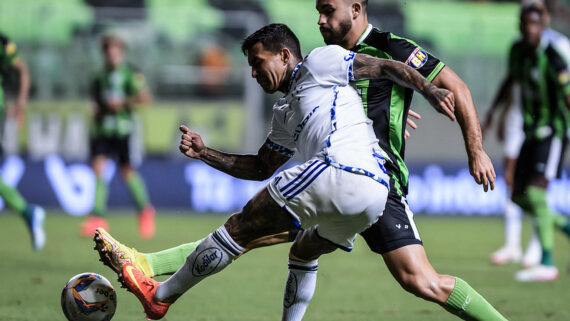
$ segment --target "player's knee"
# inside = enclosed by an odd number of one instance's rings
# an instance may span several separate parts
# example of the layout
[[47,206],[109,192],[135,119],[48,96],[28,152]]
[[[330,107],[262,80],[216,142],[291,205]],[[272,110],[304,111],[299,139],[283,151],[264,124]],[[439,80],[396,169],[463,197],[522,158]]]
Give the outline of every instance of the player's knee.
[[411,293],[420,298],[431,301],[437,301],[440,290],[439,282],[437,276],[431,277],[426,275],[418,274],[405,273],[398,280],[400,284],[407,292]]

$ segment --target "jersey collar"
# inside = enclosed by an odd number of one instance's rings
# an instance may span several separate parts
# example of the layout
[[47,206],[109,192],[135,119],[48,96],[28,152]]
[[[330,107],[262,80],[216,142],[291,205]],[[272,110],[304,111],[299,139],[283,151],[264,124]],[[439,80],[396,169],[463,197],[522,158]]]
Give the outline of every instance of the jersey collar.
[[367,38],[371,31],[372,31],[373,27],[371,24],[368,24],[367,28],[366,29],[362,35],[360,37],[355,45],[355,47],[359,45]]
[[300,68],[302,64],[303,61],[302,61],[298,63],[294,69],[291,75],[289,84],[288,89],[288,93],[291,89],[292,85],[293,84],[295,75]]

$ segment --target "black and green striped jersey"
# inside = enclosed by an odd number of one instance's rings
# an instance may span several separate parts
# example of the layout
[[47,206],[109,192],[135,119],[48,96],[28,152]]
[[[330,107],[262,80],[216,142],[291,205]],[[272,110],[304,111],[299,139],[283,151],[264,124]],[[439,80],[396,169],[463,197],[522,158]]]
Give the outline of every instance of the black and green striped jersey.
[[509,76],[521,84],[522,106],[525,135],[527,139],[543,139],[552,135],[561,139],[569,133],[570,112],[565,104],[564,97],[570,94],[570,87],[569,58],[558,49],[556,43],[549,41],[543,37],[543,41],[536,50],[525,49],[522,41],[515,42],[511,49],[509,59]]
[[8,70],[14,65],[18,58],[18,53],[16,44],[3,34],[0,34],[0,110],[4,109],[4,96],[2,87],[2,83],[3,77]]
[[[368,116],[373,122],[374,130],[380,145],[388,154],[392,162],[387,167],[394,181],[394,185],[400,195],[407,194],[408,179],[409,173],[404,161],[405,147],[404,135],[406,126],[406,121],[413,94],[413,90],[401,86],[389,80],[358,80],[356,86],[362,97],[364,109]],[[406,63],[420,72],[428,81],[432,81],[445,66],[441,61],[433,56],[413,41],[399,37],[389,32],[382,31],[369,25],[352,50],[356,52],[370,55],[375,57],[396,60]]]
[[118,112],[113,111],[109,106],[109,102],[114,101],[127,101],[133,98],[140,92],[146,89],[145,79],[143,75],[128,65],[122,65],[113,70],[104,68],[95,75],[92,81],[91,88],[91,93],[93,101],[98,105],[99,110],[93,122],[92,131],[92,136],[116,137],[120,138],[130,135],[133,129],[132,110],[132,106],[128,105]]

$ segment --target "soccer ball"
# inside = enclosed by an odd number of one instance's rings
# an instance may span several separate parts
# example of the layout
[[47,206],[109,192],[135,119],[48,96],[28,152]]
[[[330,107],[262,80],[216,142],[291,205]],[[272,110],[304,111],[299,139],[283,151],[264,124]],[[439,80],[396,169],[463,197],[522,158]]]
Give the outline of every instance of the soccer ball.
[[116,309],[116,294],[115,290],[109,281],[104,277],[95,273],[81,273],[71,278],[67,283],[62,292],[61,299],[61,303],[64,314],[69,321],[110,321],[114,314]]

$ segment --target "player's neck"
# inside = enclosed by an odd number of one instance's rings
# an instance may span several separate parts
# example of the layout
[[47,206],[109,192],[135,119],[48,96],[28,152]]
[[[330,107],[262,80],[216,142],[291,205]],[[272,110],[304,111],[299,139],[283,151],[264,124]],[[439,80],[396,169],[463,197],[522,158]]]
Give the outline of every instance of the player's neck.
[[355,20],[351,29],[347,34],[344,41],[340,45],[345,49],[349,50],[356,46],[359,39],[366,30],[368,26],[368,22],[367,18]]
[[292,58],[289,62],[286,72],[284,74],[282,81],[280,82],[281,84],[278,89],[280,92],[287,93],[289,89],[289,86],[292,80],[291,77],[296,67],[301,61],[302,60],[298,59]]

